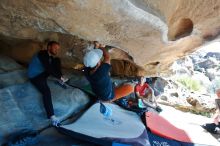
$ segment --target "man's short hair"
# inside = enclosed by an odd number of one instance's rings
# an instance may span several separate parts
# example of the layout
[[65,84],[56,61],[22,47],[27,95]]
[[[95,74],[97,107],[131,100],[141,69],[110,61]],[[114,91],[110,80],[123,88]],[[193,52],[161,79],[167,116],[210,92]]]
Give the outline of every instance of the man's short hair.
[[55,41],[49,41],[47,45],[47,49],[51,46],[55,44],[57,45],[61,45],[57,42]]
[[93,44],[98,43],[100,42],[97,41],[93,41]]

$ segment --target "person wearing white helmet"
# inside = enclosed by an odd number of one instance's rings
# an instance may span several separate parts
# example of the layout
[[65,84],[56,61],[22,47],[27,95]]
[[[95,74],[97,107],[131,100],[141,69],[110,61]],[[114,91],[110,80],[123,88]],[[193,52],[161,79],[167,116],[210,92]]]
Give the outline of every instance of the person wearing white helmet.
[[[114,87],[111,80],[110,75],[110,71],[111,67],[110,62],[110,56],[108,52],[104,46],[95,41],[94,44],[94,49],[91,49],[84,55],[83,62],[85,66],[84,71],[84,73],[90,84],[94,93],[95,93],[100,100],[105,101],[111,101],[111,102],[128,95],[134,92],[134,88],[133,85],[129,84],[125,84],[121,86],[117,87]],[[101,59],[104,58],[103,60]]]

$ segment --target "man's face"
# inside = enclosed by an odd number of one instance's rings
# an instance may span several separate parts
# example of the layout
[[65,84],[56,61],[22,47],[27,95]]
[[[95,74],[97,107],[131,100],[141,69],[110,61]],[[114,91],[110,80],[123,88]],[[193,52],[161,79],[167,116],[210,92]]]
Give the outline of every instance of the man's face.
[[56,44],[51,45],[49,48],[48,48],[50,53],[53,55],[56,55],[54,56],[58,55],[60,49],[60,45]]
[[95,48],[99,48],[100,47],[100,43],[95,41],[94,44]]
[[143,85],[144,84],[146,80],[145,77],[141,77],[141,84]]

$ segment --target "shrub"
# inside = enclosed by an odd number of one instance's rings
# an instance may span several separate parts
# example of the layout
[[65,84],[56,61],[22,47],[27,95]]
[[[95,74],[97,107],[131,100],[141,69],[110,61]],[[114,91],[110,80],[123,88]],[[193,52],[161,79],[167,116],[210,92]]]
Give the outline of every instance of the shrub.
[[201,85],[200,82],[189,77],[182,77],[176,80],[179,82],[188,89],[192,91],[199,91],[201,89]]

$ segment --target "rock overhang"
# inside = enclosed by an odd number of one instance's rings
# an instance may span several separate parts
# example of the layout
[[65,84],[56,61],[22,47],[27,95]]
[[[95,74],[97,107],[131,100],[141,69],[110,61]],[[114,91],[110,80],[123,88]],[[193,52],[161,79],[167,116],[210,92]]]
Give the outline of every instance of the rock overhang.
[[[22,0],[14,1],[10,0],[0,2],[1,12],[0,23],[1,45],[0,53],[6,52],[17,60],[23,62],[27,62],[31,55],[37,50],[42,47],[46,40],[55,40],[60,41],[64,49],[61,55],[65,63],[64,67],[72,67],[82,62],[83,50],[87,42],[96,40],[102,43],[114,46],[119,49],[121,53],[113,52],[112,58],[116,60],[116,65],[119,64],[117,68],[121,68],[120,65],[126,66],[120,70],[113,72],[116,74],[121,73],[130,76],[143,74],[151,76],[155,76],[159,73],[167,72],[172,62],[196,50],[196,48],[202,45],[206,42],[215,39],[218,35],[220,31],[220,27],[219,8],[220,4],[218,0],[206,1],[199,1],[189,0],[185,1],[179,0],[126,0],[122,1],[114,0],[67,1],[56,0],[50,1],[42,1],[38,0],[32,1],[26,1]],[[129,62],[135,69],[130,68]]]

